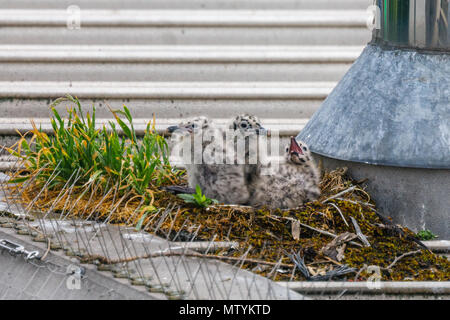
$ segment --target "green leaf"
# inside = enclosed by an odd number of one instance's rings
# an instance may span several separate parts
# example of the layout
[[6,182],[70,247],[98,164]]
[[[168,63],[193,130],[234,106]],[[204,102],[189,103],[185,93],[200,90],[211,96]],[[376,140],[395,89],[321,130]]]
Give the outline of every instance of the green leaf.
[[182,199],[186,201],[193,201],[194,199],[194,195],[190,194],[178,194],[177,196]]
[[434,239],[439,237],[433,233],[429,230],[422,230],[417,233],[418,238],[423,241],[433,240]]
[[25,176],[27,177],[19,177],[12,179],[8,180],[8,183],[21,183],[26,181],[30,179],[31,177],[29,176]]
[[133,139],[134,139],[130,129],[116,114],[116,120],[117,122],[120,126],[124,132],[125,135],[130,139],[134,141]]
[[157,211],[156,207],[152,206],[153,205],[149,205],[144,207],[140,210],[143,212],[145,212],[139,220],[136,225],[135,229],[136,231],[140,231],[142,227],[143,223],[150,212],[151,213]]
[[130,123],[132,122],[132,117],[130,112],[128,108],[124,105],[123,107],[124,109],[124,113]]

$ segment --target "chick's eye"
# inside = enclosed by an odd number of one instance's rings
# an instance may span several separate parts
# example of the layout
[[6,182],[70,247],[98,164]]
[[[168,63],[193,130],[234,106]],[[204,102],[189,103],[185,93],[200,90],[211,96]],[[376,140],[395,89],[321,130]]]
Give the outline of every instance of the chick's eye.
[[192,124],[191,125],[192,128],[196,128],[199,126],[195,123],[194,123]]
[[248,124],[246,123],[242,123],[240,124],[241,128],[247,128]]

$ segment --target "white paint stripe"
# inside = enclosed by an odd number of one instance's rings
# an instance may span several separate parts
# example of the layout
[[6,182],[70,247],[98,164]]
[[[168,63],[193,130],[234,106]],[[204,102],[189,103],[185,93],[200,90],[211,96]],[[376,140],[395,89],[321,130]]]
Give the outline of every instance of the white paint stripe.
[[[250,26],[281,27],[285,26],[298,27],[328,27],[332,26],[341,27],[365,27],[369,14],[363,10],[231,10],[80,10],[81,26],[192,26],[217,26],[221,27]],[[65,10],[35,10],[9,9],[0,10],[0,26],[66,26],[69,13]]]
[[351,63],[358,57],[363,50],[363,46],[251,46],[133,46],[125,46],[111,45],[107,46],[89,45],[80,46],[66,45],[33,45],[0,45],[0,61],[7,62],[167,62],[261,62],[292,62],[342,62]]
[[75,95],[79,98],[96,98],[100,99],[111,98],[186,99],[325,99],[336,84],[332,82],[83,82],[21,81],[0,81],[0,97],[7,98],[54,98],[70,94]]

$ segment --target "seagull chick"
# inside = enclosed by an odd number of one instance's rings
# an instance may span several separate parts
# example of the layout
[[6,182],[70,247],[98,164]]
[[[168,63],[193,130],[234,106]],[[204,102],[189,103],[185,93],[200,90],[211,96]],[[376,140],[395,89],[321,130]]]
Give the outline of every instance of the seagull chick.
[[250,186],[249,185],[250,197],[249,204],[253,206],[267,206],[271,208],[277,208],[286,209],[299,207],[306,202],[316,200],[320,194],[319,183],[320,177],[318,169],[314,163],[308,148],[304,142],[297,142],[295,138],[291,137],[290,144],[286,149],[286,153],[284,158],[278,159],[276,163],[272,162],[258,165],[257,173]]
[[177,126],[169,127],[169,132],[177,133],[182,144],[187,143],[185,149],[189,154],[190,162],[185,164],[189,187],[194,189],[198,184],[205,195],[210,198],[229,204],[244,204],[248,202],[249,194],[245,181],[244,166],[235,164],[234,159],[230,159],[227,153],[227,144],[224,140],[224,132],[205,117],[198,117],[182,123]]
[[[255,177],[259,161],[259,136],[267,133],[266,129],[262,127],[260,119],[254,115],[246,114],[242,114],[235,117],[231,122],[228,127],[234,134],[234,138],[232,142],[238,156],[238,152],[243,152],[244,168],[246,183],[250,184],[252,179]],[[237,145],[240,138],[240,142],[244,144],[244,150],[238,150]],[[256,156],[253,158],[250,156]],[[237,156],[236,161],[237,163]]]
[[265,129],[261,126],[261,122],[258,117],[254,115],[246,114],[242,114],[235,117],[229,126],[229,129],[233,130],[238,131],[242,134],[245,135],[251,134],[253,132],[257,134],[259,134],[265,132]]

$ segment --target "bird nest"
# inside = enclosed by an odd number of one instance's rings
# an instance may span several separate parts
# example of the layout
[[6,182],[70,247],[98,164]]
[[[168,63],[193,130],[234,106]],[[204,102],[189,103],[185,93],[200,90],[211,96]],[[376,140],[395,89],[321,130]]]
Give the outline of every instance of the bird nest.
[[65,211],[68,217],[86,218],[88,211],[90,219],[107,220],[111,223],[137,226],[142,230],[159,235],[172,241],[223,241],[235,244],[210,252],[197,255],[234,264],[275,280],[334,280],[365,281],[374,273],[372,265],[378,270],[382,280],[435,280],[444,281],[450,279],[450,262],[445,258],[432,253],[417,239],[414,233],[406,228],[396,225],[379,214],[374,202],[366,191],[362,181],[354,181],[346,175],[346,168],[323,173],[321,184],[322,196],[316,201],[307,203],[301,207],[289,210],[261,208],[233,205],[212,205],[202,208],[189,204],[162,188],[153,192],[152,207],[160,209],[149,212],[141,209],[142,202],[140,197],[131,195],[117,199],[112,196],[95,198],[81,194],[82,190],[75,190],[54,200],[60,192],[54,191],[41,192],[31,185],[21,193],[23,202],[30,203],[33,199],[36,209],[41,211],[51,209],[56,212]]

